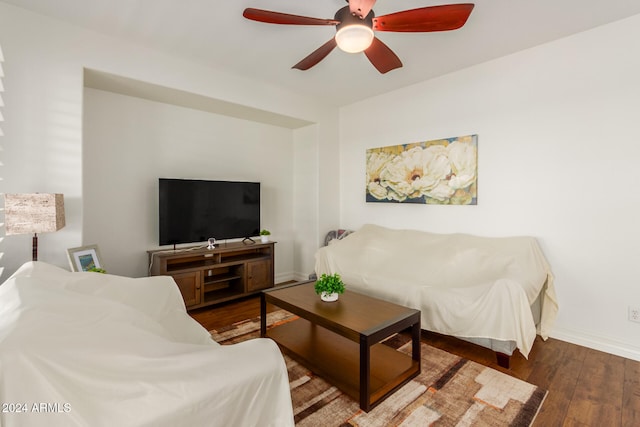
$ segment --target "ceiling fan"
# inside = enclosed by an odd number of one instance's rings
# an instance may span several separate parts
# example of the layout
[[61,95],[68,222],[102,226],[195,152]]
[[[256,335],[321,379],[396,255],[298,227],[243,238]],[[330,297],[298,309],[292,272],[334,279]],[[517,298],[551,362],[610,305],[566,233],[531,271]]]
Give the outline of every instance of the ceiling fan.
[[336,35],[298,63],[292,67],[301,70],[307,70],[317,64],[329,54],[336,46],[349,53],[364,52],[368,59],[381,74],[402,67],[402,63],[395,53],[374,35],[374,31],[403,32],[430,32],[454,30],[463,27],[475,5],[471,3],[452,4],[426,7],[403,11],[376,17],[372,8],[377,0],[346,0],[348,5],[338,10],[333,19],[325,19],[308,17],[252,8],[244,9],[243,16],[248,19],[271,24],[300,25],[331,25],[336,27]]

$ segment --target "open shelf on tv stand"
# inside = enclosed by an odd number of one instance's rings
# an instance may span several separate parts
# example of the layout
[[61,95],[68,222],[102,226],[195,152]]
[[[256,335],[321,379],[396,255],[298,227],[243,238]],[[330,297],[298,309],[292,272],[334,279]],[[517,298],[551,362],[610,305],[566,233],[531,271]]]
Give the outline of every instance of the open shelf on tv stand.
[[231,242],[218,245],[213,249],[203,247],[148,251],[151,275],[165,275],[172,276],[179,288],[188,310],[194,309],[243,297],[274,286],[274,246],[276,242],[256,243]]

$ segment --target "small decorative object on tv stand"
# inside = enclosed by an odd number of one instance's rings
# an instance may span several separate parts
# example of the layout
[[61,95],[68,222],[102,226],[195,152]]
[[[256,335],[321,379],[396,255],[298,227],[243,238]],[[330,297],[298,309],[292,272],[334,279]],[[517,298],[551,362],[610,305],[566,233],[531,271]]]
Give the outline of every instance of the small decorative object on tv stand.
[[266,243],[269,242],[269,237],[271,234],[271,232],[270,231],[266,229],[262,229],[259,234],[260,234],[261,239],[262,243]]
[[209,238],[208,241],[208,245],[207,249],[215,249],[216,239],[214,238]]
[[274,286],[274,242],[247,245],[241,242],[233,242],[210,249],[206,248],[185,250],[161,250],[149,251],[150,275],[171,275],[179,287],[188,310],[236,299]]

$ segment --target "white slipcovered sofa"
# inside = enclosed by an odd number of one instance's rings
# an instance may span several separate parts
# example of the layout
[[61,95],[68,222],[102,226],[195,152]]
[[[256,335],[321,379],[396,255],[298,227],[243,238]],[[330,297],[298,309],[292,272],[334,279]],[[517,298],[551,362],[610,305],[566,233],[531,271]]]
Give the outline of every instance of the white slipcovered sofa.
[[527,358],[537,334],[547,339],[558,309],[551,270],[535,238],[531,237],[488,238],[464,234],[438,234],[413,230],[397,230],[368,224],[339,241],[319,249],[316,254],[315,271],[318,275],[336,273],[341,275],[348,289],[421,310],[421,329],[457,337],[482,345],[497,352],[499,361],[504,367],[516,348]]
[[172,278],[161,276],[134,279],[90,272],[73,273],[42,262],[28,262],[0,286],[0,401],[9,406],[0,413],[0,426],[136,426],[266,426],[277,427],[294,425],[293,413],[286,365],[277,345],[269,339],[255,339],[232,345],[221,346],[211,339],[210,333],[187,314],[182,297]]

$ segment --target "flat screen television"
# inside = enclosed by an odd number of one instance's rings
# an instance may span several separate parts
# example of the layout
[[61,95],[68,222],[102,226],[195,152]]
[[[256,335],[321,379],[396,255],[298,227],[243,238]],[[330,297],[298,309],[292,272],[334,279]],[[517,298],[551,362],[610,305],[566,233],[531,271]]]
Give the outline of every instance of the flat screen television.
[[159,245],[172,245],[185,243],[206,242],[209,238],[222,239],[244,238],[258,235],[260,228],[260,182],[217,181],[159,178]]

